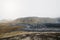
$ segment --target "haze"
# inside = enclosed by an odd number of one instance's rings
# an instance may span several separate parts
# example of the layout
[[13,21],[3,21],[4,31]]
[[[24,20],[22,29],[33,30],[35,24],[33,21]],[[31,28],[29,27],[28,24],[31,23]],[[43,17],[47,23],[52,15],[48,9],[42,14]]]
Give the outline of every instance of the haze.
[[21,17],[27,17],[32,16],[45,17],[52,17],[50,18],[60,17],[60,0],[0,0],[0,19],[15,19]]

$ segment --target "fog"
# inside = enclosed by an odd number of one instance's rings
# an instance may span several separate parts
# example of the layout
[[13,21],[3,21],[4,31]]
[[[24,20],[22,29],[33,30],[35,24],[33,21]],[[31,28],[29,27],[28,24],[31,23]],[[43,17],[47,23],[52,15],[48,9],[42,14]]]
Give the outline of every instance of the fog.
[[60,0],[0,0],[0,19],[15,19],[21,17],[27,17],[31,16],[32,18],[32,16],[43,17],[49,17],[53,18],[60,17]]

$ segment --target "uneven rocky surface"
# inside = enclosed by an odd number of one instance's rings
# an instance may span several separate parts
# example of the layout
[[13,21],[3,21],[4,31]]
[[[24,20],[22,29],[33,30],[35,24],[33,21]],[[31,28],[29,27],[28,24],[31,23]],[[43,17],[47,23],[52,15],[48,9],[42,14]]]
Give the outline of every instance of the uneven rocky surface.
[[38,33],[34,33],[32,34],[28,34],[18,35],[10,37],[4,38],[0,38],[0,40],[60,40],[60,33],[42,33],[44,34]]

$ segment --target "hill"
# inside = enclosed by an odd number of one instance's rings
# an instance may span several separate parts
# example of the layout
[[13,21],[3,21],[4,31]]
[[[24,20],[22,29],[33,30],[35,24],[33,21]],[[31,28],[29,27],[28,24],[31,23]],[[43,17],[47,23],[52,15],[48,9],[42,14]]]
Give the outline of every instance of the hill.
[[25,17],[23,18],[18,18],[12,22],[15,23],[56,23],[57,21],[57,19],[55,18],[51,18],[39,17]]
[[[57,19],[55,18],[50,18],[38,17],[26,17],[22,18],[18,18],[15,20],[9,22],[5,21],[1,23],[0,24],[0,33],[4,33],[8,32],[15,31],[18,29],[22,28],[26,25],[21,26],[22,24],[21,25],[19,23],[32,24],[37,23],[35,24],[42,23],[56,23],[57,21]],[[20,25],[16,25],[17,24],[18,24]]]

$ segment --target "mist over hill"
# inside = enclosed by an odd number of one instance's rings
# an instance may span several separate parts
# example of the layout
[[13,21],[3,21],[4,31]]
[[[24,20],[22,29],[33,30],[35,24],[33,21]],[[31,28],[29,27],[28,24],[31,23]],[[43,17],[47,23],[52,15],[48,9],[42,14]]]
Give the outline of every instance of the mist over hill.
[[43,17],[21,17],[23,18],[18,18],[14,20],[0,20],[0,23],[15,23],[13,24],[18,23],[58,23],[59,21],[57,20],[60,20],[60,18],[55,18]]
[[15,23],[57,23],[58,21],[58,19],[56,18],[52,18],[40,17],[25,17],[23,18],[18,18],[12,22]]

